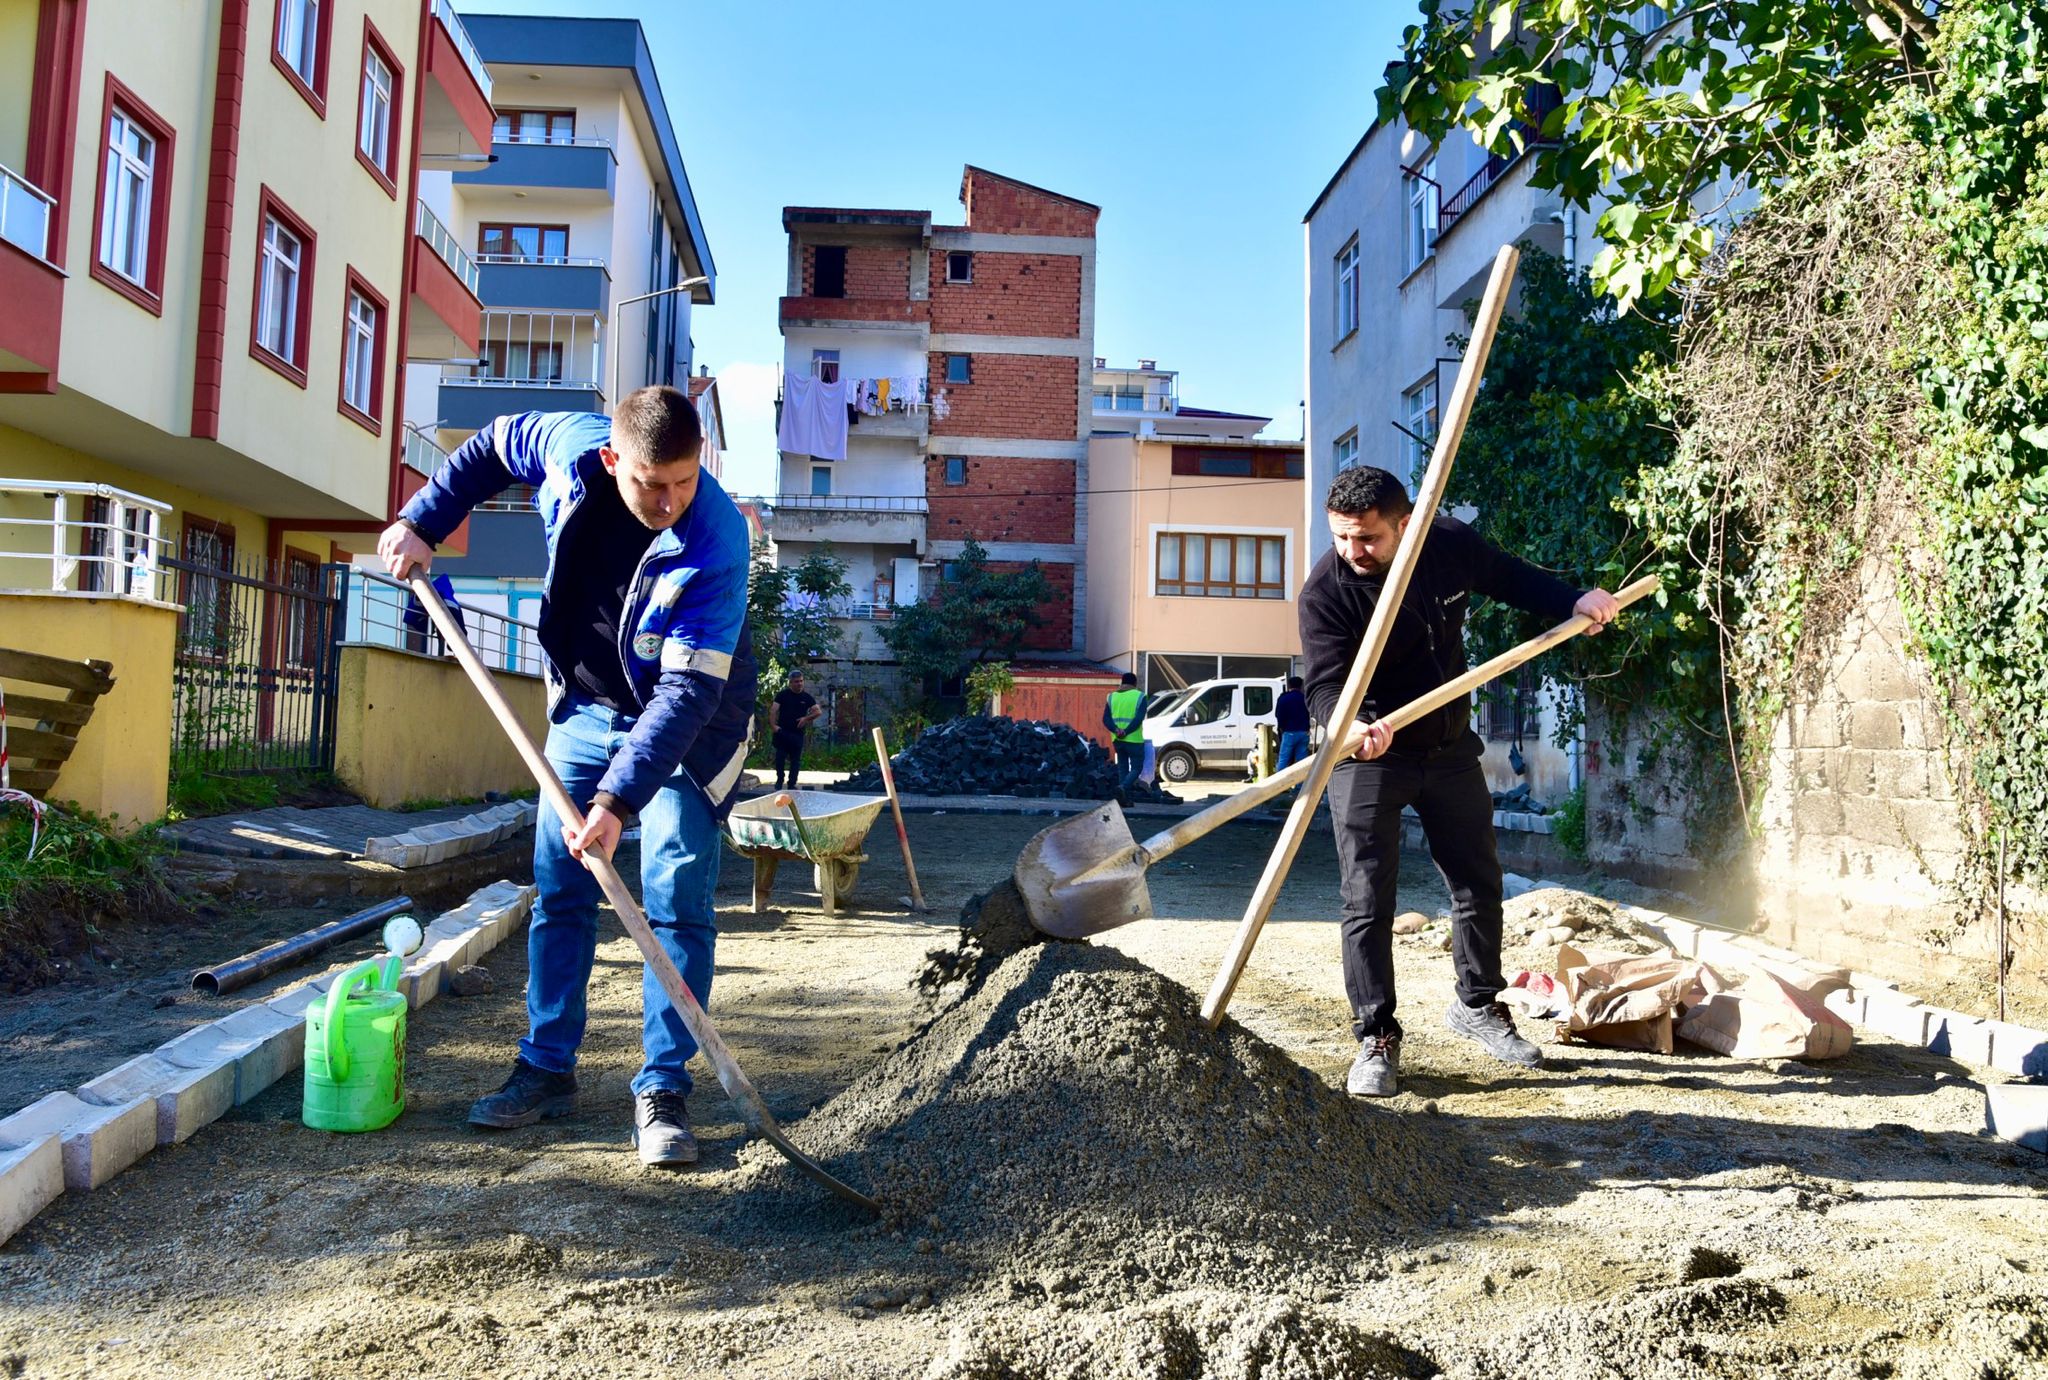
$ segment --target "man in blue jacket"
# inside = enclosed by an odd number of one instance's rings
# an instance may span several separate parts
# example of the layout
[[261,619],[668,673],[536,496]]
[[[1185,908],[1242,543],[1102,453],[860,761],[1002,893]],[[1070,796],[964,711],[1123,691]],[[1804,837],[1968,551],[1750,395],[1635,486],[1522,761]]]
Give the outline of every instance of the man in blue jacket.
[[[504,1086],[473,1104],[469,1121],[487,1127],[519,1127],[574,1110],[576,1054],[586,1027],[585,991],[594,959],[600,887],[581,861],[588,850],[610,857],[628,818],[640,816],[643,902],[653,931],[698,999],[708,1005],[713,969],[720,822],[729,808],[750,739],[757,678],[746,615],[749,545],[746,523],[716,479],[700,470],[701,429],[695,409],[677,389],[649,386],[623,397],[614,416],[532,413],[500,418],[460,448],[379,539],[379,555],[395,577],[429,564],[433,550],[477,504],[517,482],[535,486],[549,555],[538,628],[551,722],[545,753],[586,817],[582,829],[570,829],[541,798],[533,868],[539,891],[529,931],[528,1031]],[[650,969],[643,976],[643,1067],[634,1080],[634,1141],[643,1164],[684,1165],[698,1158],[685,1111],[695,1044]]]

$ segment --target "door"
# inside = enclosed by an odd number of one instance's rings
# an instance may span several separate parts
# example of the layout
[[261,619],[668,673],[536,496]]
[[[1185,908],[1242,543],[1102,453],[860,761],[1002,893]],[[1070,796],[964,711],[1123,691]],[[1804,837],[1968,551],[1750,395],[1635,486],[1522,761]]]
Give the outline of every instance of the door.
[[1176,721],[1179,731],[1175,736],[1190,745],[1202,759],[1229,755],[1229,745],[1233,731],[1230,722],[1236,713],[1238,689],[1232,684],[1218,684],[1199,692],[1183,707]]

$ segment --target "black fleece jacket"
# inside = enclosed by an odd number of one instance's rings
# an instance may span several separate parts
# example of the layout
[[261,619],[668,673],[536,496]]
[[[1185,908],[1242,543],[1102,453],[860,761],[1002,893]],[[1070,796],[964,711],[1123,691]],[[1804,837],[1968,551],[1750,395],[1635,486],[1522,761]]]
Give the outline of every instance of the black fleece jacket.
[[[1367,723],[1456,678],[1468,669],[1462,638],[1469,595],[1474,592],[1559,622],[1569,617],[1582,592],[1535,566],[1495,549],[1464,523],[1438,515],[1427,537],[1358,716]],[[1302,589],[1298,604],[1307,698],[1316,722],[1329,723],[1385,583],[1383,576],[1359,576],[1331,549],[1316,563]],[[1460,699],[1396,733],[1391,752],[1421,753],[1461,737],[1469,726],[1469,702]]]

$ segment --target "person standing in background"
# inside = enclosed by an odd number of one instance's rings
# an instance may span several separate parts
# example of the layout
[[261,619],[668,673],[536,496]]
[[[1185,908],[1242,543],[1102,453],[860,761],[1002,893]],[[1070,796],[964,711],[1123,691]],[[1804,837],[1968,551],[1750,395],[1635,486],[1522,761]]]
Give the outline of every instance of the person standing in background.
[[1140,690],[1134,673],[1126,672],[1121,677],[1120,688],[1106,697],[1102,720],[1104,727],[1111,733],[1119,772],[1117,797],[1120,804],[1129,804],[1129,791],[1143,772],[1145,746],[1143,723],[1149,708],[1148,697]]
[[817,701],[805,691],[805,678],[800,670],[792,673],[786,688],[774,697],[771,717],[776,789],[796,789],[807,728],[822,714]]
[[1275,771],[1283,771],[1296,762],[1310,756],[1311,722],[1301,675],[1287,677],[1285,690],[1278,698],[1275,705],[1276,729],[1279,735]]

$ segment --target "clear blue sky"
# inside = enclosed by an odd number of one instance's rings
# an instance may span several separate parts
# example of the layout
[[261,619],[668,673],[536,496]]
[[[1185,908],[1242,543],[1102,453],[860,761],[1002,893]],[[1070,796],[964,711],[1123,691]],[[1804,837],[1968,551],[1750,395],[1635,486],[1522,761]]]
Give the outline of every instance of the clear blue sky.
[[[698,362],[720,376],[728,433],[727,487],[741,493],[772,491],[775,461],[770,400],[782,350],[776,315],[787,263],[779,210],[788,204],[929,209],[938,223],[960,223],[959,176],[968,162],[1100,205],[1095,350],[1117,364],[1147,357],[1180,372],[1181,399],[1194,405],[1272,415],[1268,436],[1299,437],[1303,338],[1302,215],[1373,118],[1373,92],[1416,8],[1411,0],[1306,1],[1266,11],[1221,3],[973,5],[915,11],[885,5],[609,3],[588,5],[590,14],[637,17],[644,24],[719,273],[717,303],[693,313]],[[586,9],[578,0],[457,0],[475,12],[557,14]]]

